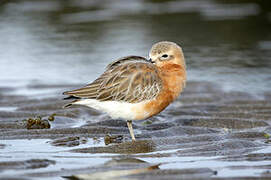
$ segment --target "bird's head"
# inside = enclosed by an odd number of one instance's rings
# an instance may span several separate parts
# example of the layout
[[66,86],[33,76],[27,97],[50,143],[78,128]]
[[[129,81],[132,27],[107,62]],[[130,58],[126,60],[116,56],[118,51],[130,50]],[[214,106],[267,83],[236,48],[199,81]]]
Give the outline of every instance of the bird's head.
[[151,62],[155,64],[156,66],[161,67],[167,64],[177,64],[183,66],[185,69],[185,62],[183,53],[181,47],[175,43],[166,41],[161,41],[163,42],[159,42],[153,45],[149,53],[149,57]]

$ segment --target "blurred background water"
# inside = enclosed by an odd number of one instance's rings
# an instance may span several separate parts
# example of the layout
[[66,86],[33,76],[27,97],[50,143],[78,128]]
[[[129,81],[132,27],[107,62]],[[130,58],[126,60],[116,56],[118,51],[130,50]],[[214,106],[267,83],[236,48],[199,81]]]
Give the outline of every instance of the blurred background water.
[[262,94],[271,90],[271,2],[267,0],[258,1],[252,0],[184,0],[177,1],[157,0],[76,0],[0,0],[0,87],[13,86],[19,89],[36,84],[82,84],[89,83],[102,73],[107,64],[117,58],[128,55],[136,55],[147,56],[150,48],[153,43],[163,40],[174,41],[183,47],[187,63],[189,81],[210,81],[219,84],[226,90],[241,91],[256,94]]

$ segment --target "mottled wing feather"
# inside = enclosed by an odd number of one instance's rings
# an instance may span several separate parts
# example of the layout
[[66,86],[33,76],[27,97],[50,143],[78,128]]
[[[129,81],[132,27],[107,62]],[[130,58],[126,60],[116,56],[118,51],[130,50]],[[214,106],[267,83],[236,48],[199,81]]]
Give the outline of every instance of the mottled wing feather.
[[124,58],[120,59],[120,62],[116,61],[110,64],[107,69],[100,77],[90,84],[82,88],[64,93],[64,94],[76,97],[83,98],[96,99],[102,101],[121,101],[125,102],[134,103],[140,102],[144,100],[149,100],[154,98],[158,95],[162,88],[162,84],[157,71],[154,65],[141,57],[136,59],[137,55]]

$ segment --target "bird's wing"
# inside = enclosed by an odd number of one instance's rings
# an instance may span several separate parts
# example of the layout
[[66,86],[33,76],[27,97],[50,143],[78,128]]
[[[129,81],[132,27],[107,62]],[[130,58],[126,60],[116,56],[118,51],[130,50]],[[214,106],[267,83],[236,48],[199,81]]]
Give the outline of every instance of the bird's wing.
[[82,88],[76,90],[65,92],[64,94],[79,98],[83,98],[96,99],[102,101],[120,101],[124,102],[135,103],[140,102],[144,100],[149,100],[155,98],[159,93],[162,89],[162,83],[157,70],[155,66],[144,58],[141,57],[131,56],[130,57],[126,57],[114,62],[109,65],[104,73],[100,77],[90,84]]

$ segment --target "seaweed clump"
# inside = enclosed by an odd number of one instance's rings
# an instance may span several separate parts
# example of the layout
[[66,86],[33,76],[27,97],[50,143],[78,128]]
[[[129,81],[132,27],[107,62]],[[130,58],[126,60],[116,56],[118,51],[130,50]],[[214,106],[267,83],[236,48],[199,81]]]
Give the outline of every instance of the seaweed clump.
[[55,114],[50,115],[47,119],[42,119],[42,117],[40,116],[35,117],[37,118],[31,118],[31,117],[27,119],[23,120],[23,122],[24,122],[27,129],[50,129],[51,125],[50,125],[49,121],[54,121],[55,117],[54,118]]

